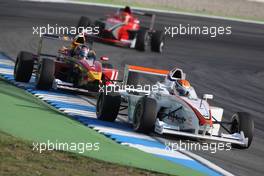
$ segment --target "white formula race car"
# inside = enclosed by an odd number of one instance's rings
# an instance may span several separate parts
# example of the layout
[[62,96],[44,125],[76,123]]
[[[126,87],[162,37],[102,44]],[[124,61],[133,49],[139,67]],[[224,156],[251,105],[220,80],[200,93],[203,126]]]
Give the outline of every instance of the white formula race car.
[[[213,141],[230,143],[237,148],[248,148],[252,141],[254,130],[254,124],[253,120],[249,114],[245,112],[238,112],[233,115],[230,122],[222,121],[223,109],[219,107],[210,106],[207,100],[213,98],[213,95],[208,94],[204,94],[202,99],[198,98],[194,89],[185,78],[186,76],[181,69],[176,68],[170,71],[127,65],[124,74],[124,79],[121,85],[114,84],[115,86],[110,88],[106,87],[98,96],[96,110],[97,118],[106,121],[113,121],[117,118],[118,114],[124,115],[123,110],[127,108],[127,113],[128,121],[133,124],[133,129],[138,132],[149,133],[154,131],[160,134],[173,134],[187,137]],[[188,87],[186,92],[181,91],[182,86]],[[221,126],[227,133],[219,132]]]

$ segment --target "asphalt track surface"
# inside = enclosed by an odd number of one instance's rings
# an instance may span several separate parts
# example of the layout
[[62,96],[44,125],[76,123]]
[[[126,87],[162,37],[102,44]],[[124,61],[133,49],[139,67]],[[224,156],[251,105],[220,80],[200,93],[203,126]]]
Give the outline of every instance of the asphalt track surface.
[[[214,154],[200,151],[196,153],[220,166],[225,169],[237,175],[247,175],[262,176],[264,172],[264,130],[263,132],[264,121],[264,25],[251,24],[212,19],[179,15],[165,14],[158,14],[156,27],[161,29],[165,26],[174,26],[180,24],[184,24],[214,26],[232,26],[232,36],[227,36],[214,38],[199,36],[182,36],[175,38],[166,37],[166,51],[162,54],[147,52],[138,52],[134,50],[127,49],[96,43],[94,47],[97,51],[97,55],[106,55],[110,57],[112,64],[122,70],[125,64],[134,64],[148,67],[152,67],[166,69],[170,69],[176,66],[181,68],[187,73],[187,77],[195,88],[200,97],[204,93],[210,93],[214,95],[213,105],[219,106],[225,108],[224,119],[229,119],[233,112],[242,111],[246,111],[252,114],[255,122],[255,135],[251,147],[246,150],[233,149],[232,151],[218,151]],[[36,52],[39,36],[32,36],[32,26],[47,26],[48,23],[52,25],[75,26],[78,20],[81,15],[87,15],[92,19],[96,19],[104,15],[113,13],[115,10],[111,8],[64,4],[22,2],[4,0],[0,2],[0,51],[4,52],[14,59],[20,50],[24,50]],[[178,141],[176,138],[171,141]]]

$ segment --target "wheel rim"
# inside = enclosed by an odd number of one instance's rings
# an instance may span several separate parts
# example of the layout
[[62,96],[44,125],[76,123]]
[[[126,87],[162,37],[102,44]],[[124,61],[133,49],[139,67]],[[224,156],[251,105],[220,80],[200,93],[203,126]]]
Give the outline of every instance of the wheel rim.
[[231,131],[233,133],[239,132],[239,126],[237,120],[235,120],[232,122]]
[[137,129],[138,129],[140,124],[140,120],[143,114],[143,111],[142,104],[140,101],[139,103],[136,107],[135,113],[134,124],[134,128]]
[[149,41],[149,36],[146,32],[144,44],[145,50],[147,48]]
[[165,42],[162,42],[160,43],[159,52],[162,52],[163,51],[164,43]]
[[17,73],[18,69],[18,66],[16,65],[20,64],[19,61],[21,59],[17,58],[15,65],[14,72],[14,77],[16,78]]
[[38,67],[36,74],[35,79],[36,84],[38,84],[41,70],[41,63]]
[[100,95],[98,101],[98,106],[96,111],[98,116],[100,116],[102,113],[103,99],[102,101],[103,97],[104,96]]

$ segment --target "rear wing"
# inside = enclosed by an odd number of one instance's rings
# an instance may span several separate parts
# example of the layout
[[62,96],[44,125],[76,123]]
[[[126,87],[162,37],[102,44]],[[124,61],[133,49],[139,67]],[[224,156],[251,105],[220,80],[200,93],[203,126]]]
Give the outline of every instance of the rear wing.
[[38,58],[40,56],[52,57],[56,57],[56,55],[53,55],[42,53],[42,49],[43,41],[44,39],[53,40],[69,41],[73,40],[71,39],[70,38],[66,36],[54,35],[49,34],[45,34],[43,35],[42,35],[39,41],[38,49],[37,54]]
[[[181,69],[177,68],[175,68],[169,71],[170,70],[164,70],[132,65],[125,65],[124,74],[123,80],[110,80],[114,83],[114,90],[116,90],[116,85],[117,85],[119,92],[134,93],[138,93],[137,94],[141,93],[146,94],[150,94],[154,88],[155,86],[155,90],[157,87],[157,83],[160,82],[160,83],[165,81],[165,79],[168,75],[169,74],[173,74],[173,76],[177,79],[185,79],[185,74]],[[121,84],[115,84],[116,83],[120,82],[119,83]],[[110,93],[113,90],[111,89]]]
[[[149,29],[149,30],[153,30],[154,28],[154,27],[156,16],[155,14],[149,13],[138,11],[133,11],[132,9],[132,14],[135,14],[136,15],[150,17],[151,19]],[[124,10],[124,8],[120,8],[119,11],[120,13],[120,11]]]
[[162,70],[158,69],[150,68],[139,66],[130,65],[126,65],[125,68],[124,73],[123,84],[126,85],[138,85],[143,86],[147,84],[152,85],[156,84],[159,81],[163,81],[169,72],[168,70]]
[[[42,49],[43,41],[44,39],[51,40],[64,41],[69,42],[73,41],[74,37],[75,36],[67,35],[59,35],[47,34],[43,34],[40,39],[38,49],[37,55],[40,56],[53,57],[57,57],[57,55],[54,55],[42,53]],[[92,49],[93,44],[92,40],[88,40],[86,39],[87,42],[86,43],[89,48]]]
[[133,14],[144,16],[152,18],[151,19],[150,23],[149,30],[153,30],[154,28],[154,27],[156,16],[155,14],[147,13],[138,11],[134,11],[131,13],[135,13]]

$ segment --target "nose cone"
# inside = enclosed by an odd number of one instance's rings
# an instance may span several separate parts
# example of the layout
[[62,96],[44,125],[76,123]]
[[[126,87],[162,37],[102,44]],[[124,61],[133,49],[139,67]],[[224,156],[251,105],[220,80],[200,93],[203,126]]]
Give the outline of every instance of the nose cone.
[[81,60],[80,62],[86,71],[87,71],[89,81],[90,80],[99,80],[99,82],[102,78],[102,68],[101,63],[96,61],[91,65],[90,66],[87,60]]
[[102,72],[92,71],[91,70],[89,74],[91,75],[89,75],[90,79],[95,80],[101,80],[102,76]]

